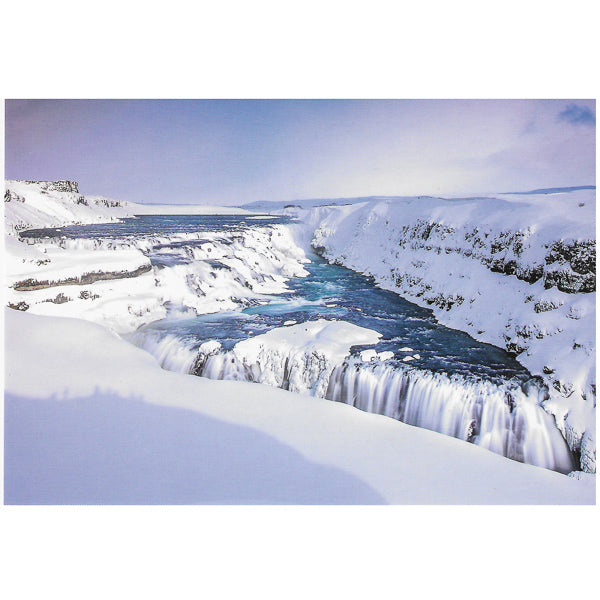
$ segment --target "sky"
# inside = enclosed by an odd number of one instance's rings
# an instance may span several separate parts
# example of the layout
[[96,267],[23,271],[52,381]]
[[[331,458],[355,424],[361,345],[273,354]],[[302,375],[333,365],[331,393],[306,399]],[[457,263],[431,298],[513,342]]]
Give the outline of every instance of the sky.
[[253,201],[391,195],[467,195],[595,184],[595,144],[596,112],[594,100],[6,100],[5,175],[7,179],[50,180],[67,179],[78,181],[80,192],[145,203],[238,205]]

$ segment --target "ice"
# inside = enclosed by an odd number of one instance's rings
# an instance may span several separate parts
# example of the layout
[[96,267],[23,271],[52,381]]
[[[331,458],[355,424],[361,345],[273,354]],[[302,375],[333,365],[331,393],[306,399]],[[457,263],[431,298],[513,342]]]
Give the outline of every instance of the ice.
[[377,352],[373,349],[367,349],[369,350],[365,350],[360,353],[361,360],[364,362],[368,362],[377,357]]
[[262,383],[292,391],[324,397],[332,370],[348,356],[353,345],[376,344],[381,337],[379,333],[342,321],[330,321],[320,319],[291,326],[273,329],[268,332],[237,343],[230,352],[209,356],[197,372],[201,375],[212,379],[246,381]]

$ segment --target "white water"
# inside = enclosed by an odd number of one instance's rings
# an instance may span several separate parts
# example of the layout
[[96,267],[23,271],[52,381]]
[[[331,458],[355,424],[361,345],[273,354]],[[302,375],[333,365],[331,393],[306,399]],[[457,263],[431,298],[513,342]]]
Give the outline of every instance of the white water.
[[526,394],[521,387],[499,386],[486,381],[471,381],[457,377],[451,378],[443,374],[382,364],[366,365],[351,360],[335,368],[330,378],[326,397],[331,400],[346,403],[365,411],[386,415],[412,425],[418,426],[471,442],[512,459],[566,473],[574,468],[570,453],[565,442],[552,419],[539,404],[540,392],[532,385]]
[[366,363],[356,356],[338,365],[321,352],[282,352],[275,347],[262,349],[254,362],[235,349],[223,353],[218,342],[207,342],[195,348],[173,335],[160,337],[151,332],[139,331],[132,341],[152,354],[164,368],[181,373],[192,373],[213,379],[257,382],[348,404],[368,412],[385,415],[398,420],[470,442],[514,460],[566,473],[573,470],[574,464],[566,443],[550,415],[545,412],[540,403],[545,397],[544,391],[533,385],[520,386],[515,382],[499,385],[480,379],[470,380],[461,376],[450,376],[397,364],[387,364],[377,361]]
[[192,373],[198,352],[198,351],[186,346],[178,336],[170,334],[162,336],[146,332],[136,332],[125,337],[134,344],[150,353],[164,369],[183,374]]

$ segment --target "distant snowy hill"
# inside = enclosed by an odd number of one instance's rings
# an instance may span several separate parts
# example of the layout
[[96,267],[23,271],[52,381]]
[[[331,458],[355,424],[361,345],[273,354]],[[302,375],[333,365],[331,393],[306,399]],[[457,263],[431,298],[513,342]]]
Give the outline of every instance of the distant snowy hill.
[[133,212],[128,209],[128,203],[97,196],[85,196],[79,193],[78,183],[70,181],[44,182],[17,181],[8,180],[6,184],[4,199],[5,225],[5,232],[12,235],[27,229],[54,227],[77,224],[99,223],[117,221],[122,218],[132,216]]
[[[368,196],[340,198],[305,199],[289,201],[257,201],[239,206],[245,210],[271,212],[287,209],[306,209],[324,206],[338,206],[351,205],[368,202],[379,201],[393,202],[411,200],[426,200],[434,197],[420,194],[419,196]],[[522,192],[511,192],[495,194],[487,194],[465,197],[444,196],[448,200],[464,200],[469,199],[502,197],[506,195],[542,195],[567,193],[582,190],[596,190],[595,186],[591,185],[584,186],[546,188]]]
[[305,209],[323,206],[341,206],[367,202],[377,200],[401,199],[405,197],[398,197],[370,196],[368,197],[338,198],[324,199],[309,199],[289,201],[257,201],[250,203],[241,205],[240,208],[252,211],[268,212],[279,211],[285,209],[301,208]]
[[162,214],[180,215],[205,214],[245,214],[249,211],[234,207],[227,207],[200,205],[141,204],[91,195],[82,195],[79,191],[78,183],[73,181],[25,181],[7,180],[4,197],[5,215],[5,231],[12,236],[26,229],[59,227],[70,225],[112,222],[137,215]]

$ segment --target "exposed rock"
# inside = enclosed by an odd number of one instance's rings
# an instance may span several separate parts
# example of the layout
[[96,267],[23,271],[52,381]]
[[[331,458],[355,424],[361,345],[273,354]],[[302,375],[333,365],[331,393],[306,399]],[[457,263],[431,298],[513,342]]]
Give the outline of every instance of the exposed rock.
[[554,310],[562,305],[558,303],[545,300],[540,300],[534,304],[534,312],[539,313],[546,312]]
[[17,303],[8,303],[8,307],[13,309],[16,310],[25,311],[29,309],[29,305],[25,302],[21,301]]
[[553,269],[546,269],[543,285],[547,288],[557,286],[559,290],[569,293],[594,292],[596,288],[596,240],[586,240],[574,242],[557,241],[550,246],[546,255],[546,265]]
[[548,289],[555,286],[561,291],[568,293],[588,293],[595,292],[596,288],[596,278],[595,273],[591,273],[584,275],[575,272],[569,269],[546,271],[544,278],[544,287]]
[[34,184],[38,184],[42,190],[60,192],[66,192],[79,193],[78,187],[78,183],[74,181],[64,180],[53,181],[26,181],[26,183]]
[[93,283],[100,280],[107,280],[136,277],[149,271],[153,268],[149,265],[143,265],[132,271],[104,272],[98,272],[86,273],[79,277],[72,277],[57,281],[29,279],[15,283],[12,287],[18,291],[30,291],[66,285],[84,285]]
[[79,298],[81,299],[88,300],[86,299],[94,300],[100,297],[98,294],[94,294],[89,291],[85,290],[81,292],[80,291]]
[[61,292],[54,299],[50,299],[46,300],[46,302],[50,302],[56,304],[63,304],[72,300],[73,299],[65,295]]
[[16,201],[21,202],[25,202],[25,198],[21,196],[13,191],[9,189],[8,189],[6,190],[5,191],[4,200],[5,202]]

